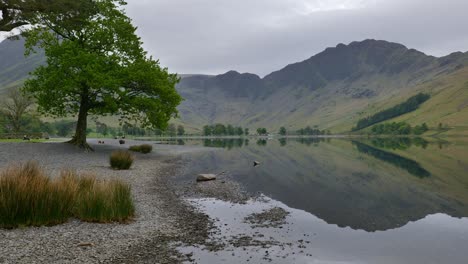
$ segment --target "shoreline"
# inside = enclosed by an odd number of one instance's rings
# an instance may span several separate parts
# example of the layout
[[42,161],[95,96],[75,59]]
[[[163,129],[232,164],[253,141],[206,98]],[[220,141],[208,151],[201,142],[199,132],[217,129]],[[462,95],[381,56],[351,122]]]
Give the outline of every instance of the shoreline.
[[[0,229],[0,263],[152,263],[156,260],[160,263],[179,263],[191,260],[191,254],[182,254],[176,248],[183,245],[198,246],[214,249],[221,247],[218,243],[210,243],[208,239],[213,230],[213,221],[187,200],[196,197],[205,197],[238,203],[246,202],[249,197],[236,182],[226,179],[197,184],[194,177],[193,182],[176,182],[177,176],[187,172],[186,164],[187,154],[210,150],[209,148],[163,145],[156,145],[153,152],[146,155],[135,153],[136,159],[135,163],[130,171],[116,171],[109,168],[108,157],[111,151],[123,148],[111,139],[106,145],[98,145],[96,140],[89,140],[96,152],[86,153],[70,145],[59,143],[0,143],[0,169],[10,164],[35,160],[53,175],[57,175],[62,169],[69,168],[79,171],[95,173],[99,179],[118,178],[131,184],[136,210],[136,218],[128,224],[111,223],[107,224],[87,223],[72,219],[63,224],[49,227],[29,227],[10,230]],[[124,148],[140,142],[128,139]]]
[[[35,160],[53,175],[57,175],[61,170],[67,168],[79,171],[94,173],[101,179],[116,178],[121,179],[131,184],[133,196],[136,208],[136,218],[128,224],[120,224],[116,223],[104,224],[87,223],[72,219],[62,225],[37,227],[29,227],[11,230],[0,229],[0,263],[111,263],[126,252],[136,248],[144,241],[150,241],[155,237],[167,236],[172,237],[180,232],[181,226],[179,216],[190,215],[207,222],[204,216],[199,215],[184,204],[181,198],[177,196],[167,181],[174,174],[176,169],[181,167],[180,154],[198,150],[189,148],[181,149],[177,147],[158,146],[154,152],[148,155],[136,154],[136,162],[130,171],[116,171],[109,168],[108,159],[110,152],[121,147],[113,144],[103,145],[97,145],[90,141],[96,152],[86,153],[70,145],[59,143],[0,143],[0,166],[3,170],[7,165],[31,160]],[[159,252],[151,252],[169,259],[165,263],[179,263],[171,260],[170,249],[164,249]],[[132,264],[137,255],[132,255]],[[85,244],[89,246],[79,246]]]

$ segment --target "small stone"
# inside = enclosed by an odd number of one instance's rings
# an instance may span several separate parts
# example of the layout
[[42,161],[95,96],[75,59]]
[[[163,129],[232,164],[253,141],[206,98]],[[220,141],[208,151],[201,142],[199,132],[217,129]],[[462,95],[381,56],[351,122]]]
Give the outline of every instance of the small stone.
[[205,181],[209,181],[216,180],[217,176],[214,174],[199,174],[197,177],[197,182]]
[[89,242],[82,242],[84,243],[80,243],[76,246],[81,247],[90,247],[94,246],[94,244]]

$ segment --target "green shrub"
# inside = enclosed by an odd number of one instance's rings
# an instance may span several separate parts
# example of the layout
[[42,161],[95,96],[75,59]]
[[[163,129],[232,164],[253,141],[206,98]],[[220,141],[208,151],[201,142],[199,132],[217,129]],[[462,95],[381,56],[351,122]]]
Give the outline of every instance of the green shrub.
[[0,174],[0,228],[14,228],[22,226],[32,226],[53,225],[66,222],[72,216],[86,221],[97,222],[123,222],[133,218],[135,209],[132,199],[130,186],[118,180],[104,181],[98,181],[94,175],[82,176],[72,171],[63,171],[59,177],[52,179],[46,175],[36,162],[28,162],[23,165],[11,166]]
[[141,148],[141,152],[145,154],[147,154],[151,152],[152,152],[153,147],[151,147],[153,146],[148,144],[144,144],[140,146]]
[[145,154],[149,154],[148,153],[152,152],[153,147],[151,146],[153,145],[146,144],[142,144],[144,145],[138,145],[132,146],[128,149],[131,151],[138,152]]
[[135,146],[130,146],[129,149],[131,151],[137,152],[141,152],[141,145],[133,145]]
[[133,155],[130,152],[121,150],[117,150],[117,151],[112,152],[110,158],[110,164],[112,168],[120,170],[128,170],[132,166],[134,159]]

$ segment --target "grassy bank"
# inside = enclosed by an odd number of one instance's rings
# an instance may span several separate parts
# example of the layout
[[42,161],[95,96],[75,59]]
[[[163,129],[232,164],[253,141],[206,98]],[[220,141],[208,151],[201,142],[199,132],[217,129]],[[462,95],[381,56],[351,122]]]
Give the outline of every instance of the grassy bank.
[[135,212],[130,186],[118,180],[111,180],[107,181],[97,180],[94,175],[80,175],[73,171],[67,170],[62,171],[59,177],[51,179],[37,163],[32,162],[11,166],[0,173],[0,227],[9,229],[24,226],[32,226],[53,225],[66,222],[70,217],[75,217],[84,221],[105,223],[110,222],[124,222],[132,218]]

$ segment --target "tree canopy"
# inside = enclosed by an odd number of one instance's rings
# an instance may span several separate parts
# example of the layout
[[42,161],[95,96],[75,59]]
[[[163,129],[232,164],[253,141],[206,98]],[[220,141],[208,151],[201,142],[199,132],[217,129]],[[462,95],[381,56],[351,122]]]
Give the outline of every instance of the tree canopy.
[[176,108],[181,101],[181,97],[174,88],[179,80],[176,74],[171,74],[143,50],[140,38],[135,33],[136,29],[121,7],[127,3],[120,0],[93,0],[93,11],[78,13],[73,22],[69,22],[51,14],[42,14],[31,20],[36,26],[26,36],[26,44],[27,52],[32,52],[37,47],[44,49],[48,62],[34,71],[31,78],[25,84],[24,90],[35,97],[42,113],[60,117],[72,115],[78,115],[75,135],[71,143],[87,148],[86,139],[87,118],[89,114],[96,115],[116,115],[122,123],[138,121],[142,127],[165,129],[168,121],[178,113]]
[[0,31],[7,31],[7,32],[19,27],[37,22],[37,17],[44,15],[53,15],[60,19],[69,23],[74,23],[79,18],[81,14],[95,10],[93,0],[0,0],[0,9],[2,16],[0,20]]

